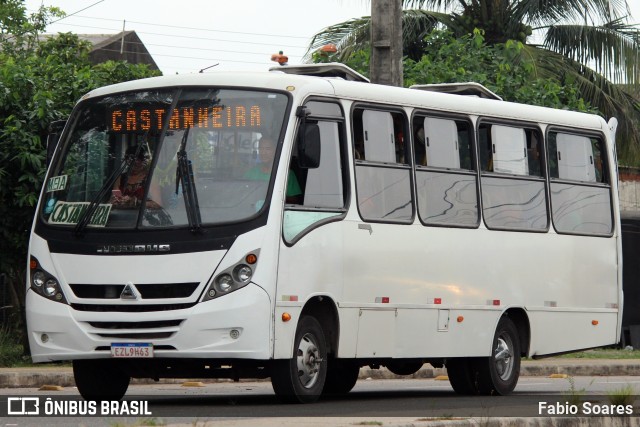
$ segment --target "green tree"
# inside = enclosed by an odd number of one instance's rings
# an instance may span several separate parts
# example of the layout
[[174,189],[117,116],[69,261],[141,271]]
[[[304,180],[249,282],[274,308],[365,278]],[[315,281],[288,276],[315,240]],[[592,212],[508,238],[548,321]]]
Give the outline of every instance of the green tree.
[[30,230],[35,208],[45,173],[45,141],[49,124],[67,117],[76,101],[87,92],[102,85],[156,75],[160,72],[150,70],[145,66],[111,61],[93,66],[89,63],[88,55],[91,45],[72,34],[60,34],[54,37],[42,37],[41,34],[52,17],[61,16],[62,12],[54,8],[43,8],[28,16],[22,0],[7,0],[0,4],[0,271],[4,276],[12,297],[11,306],[15,310],[11,321],[16,331],[23,332],[26,256]]
[[[505,45],[509,40],[522,43],[522,47],[512,59],[514,63],[529,62],[536,77],[552,79],[564,86],[573,86],[584,99],[606,117],[616,116],[620,121],[618,143],[618,156],[627,164],[640,165],[640,107],[637,100],[625,89],[625,85],[638,85],[640,81],[640,37],[636,28],[628,22],[628,5],[626,0],[404,0],[403,25],[404,54],[410,59],[418,62],[429,47],[424,38],[435,28],[446,28],[456,37],[471,35],[476,28],[482,30],[488,45]],[[355,52],[368,48],[370,17],[362,17],[333,25],[316,34],[310,44],[308,58],[321,46],[331,42],[339,48],[339,60],[344,63]]]

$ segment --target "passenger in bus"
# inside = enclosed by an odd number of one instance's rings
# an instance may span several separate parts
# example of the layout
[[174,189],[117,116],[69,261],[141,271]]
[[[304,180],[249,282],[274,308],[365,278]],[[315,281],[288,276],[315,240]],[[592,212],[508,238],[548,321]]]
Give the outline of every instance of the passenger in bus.
[[423,126],[419,126],[421,127],[414,129],[414,139],[415,143],[414,147],[415,153],[416,164],[422,166],[427,166],[427,158],[425,142],[425,131]]
[[[244,179],[259,181],[269,181],[271,174],[276,147],[275,139],[267,135],[263,135],[259,142],[258,148],[259,154],[259,159],[260,163],[247,171],[244,175]],[[286,203],[291,204],[303,204],[302,191],[297,178],[293,170],[289,170],[287,181],[286,198]]]
[[[109,202],[116,208],[135,208],[139,206],[144,198],[145,186],[150,166],[151,156],[149,152],[144,149],[138,151],[137,147],[131,147],[127,149],[126,156],[133,156],[138,152],[138,154],[124,174],[120,176],[114,185],[111,198]],[[153,185],[149,190],[149,195],[146,200],[146,208],[159,208],[158,204],[155,200],[160,200],[159,189]]]

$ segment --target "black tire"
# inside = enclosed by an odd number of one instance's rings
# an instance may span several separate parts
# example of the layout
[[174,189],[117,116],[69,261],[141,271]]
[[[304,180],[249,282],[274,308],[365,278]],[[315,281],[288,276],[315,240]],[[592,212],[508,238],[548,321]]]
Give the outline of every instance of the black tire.
[[451,358],[453,359],[448,359],[446,365],[449,382],[456,393],[463,395],[474,395],[478,394],[477,379],[476,360],[472,358]]
[[310,316],[303,316],[298,323],[294,343],[294,354],[292,358],[287,360],[275,360],[272,366],[271,380],[274,391],[281,400],[288,403],[311,403],[317,401],[321,395],[323,390],[327,373],[327,348],[324,334],[321,326],[317,320]]
[[480,394],[493,395],[507,395],[511,393],[516,386],[519,378],[521,357],[520,351],[520,343],[516,326],[508,317],[504,316],[499,321],[494,337],[492,345],[492,355],[488,358],[484,358],[478,359],[478,390]]
[[73,360],[73,372],[76,385],[81,396],[88,401],[120,400],[125,394],[128,388],[130,381],[130,376],[120,369],[113,360],[107,359],[101,359],[97,360]]
[[328,371],[326,377],[323,391],[323,395],[339,395],[346,394],[352,390],[358,379],[360,368],[354,361],[349,360],[331,359],[328,364]]

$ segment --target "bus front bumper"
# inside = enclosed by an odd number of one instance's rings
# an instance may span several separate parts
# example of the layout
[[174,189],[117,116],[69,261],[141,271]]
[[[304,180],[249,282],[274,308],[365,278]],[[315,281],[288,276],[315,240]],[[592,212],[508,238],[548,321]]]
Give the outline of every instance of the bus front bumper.
[[268,293],[253,283],[228,295],[198,304],[188,309],[151,312],[98,312],[78,311],[65,304],[50,301],[29,290],[26,299],[26,311],[30,346],[33,363],[65,360],[111,358],[111,343],[151,343],[154,347],[154,358],[252,359],[265,360],[272,357],[272,327],[271,304]]

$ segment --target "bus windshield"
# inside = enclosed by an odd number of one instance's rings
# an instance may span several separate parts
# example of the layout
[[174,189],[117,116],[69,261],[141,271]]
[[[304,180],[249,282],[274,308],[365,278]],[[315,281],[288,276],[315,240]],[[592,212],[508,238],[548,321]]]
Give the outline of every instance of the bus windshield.
[[106,96],[82,102],[71,118],[60,156],[55,162],[45,190],[42,211],[45,223],[58,226],[72,226],[84,221],[88,227],[147,228],[191,225],[190,217],[197,216],[199,225],[216,224],[241,221],[256,215],[264,205],[274,165],[275,149],[284,122],[288,99],[286,95],[274,92],[209,88],[190,88],[131,92]]

